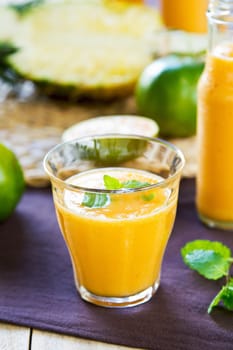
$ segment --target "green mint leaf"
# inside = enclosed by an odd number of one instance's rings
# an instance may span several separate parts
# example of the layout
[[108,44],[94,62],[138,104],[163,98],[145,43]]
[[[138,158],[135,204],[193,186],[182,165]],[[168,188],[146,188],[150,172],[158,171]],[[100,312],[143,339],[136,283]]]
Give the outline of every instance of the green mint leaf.
[[115,190],[123,188],[128,189],[133,189],[146,187],[150,185],[152,185],[151,184],[147,182],[143,182],[136,180],[129,180],[121,183],[117,178],[112,177],[108,175],[104,175],[103,180],[104,178],[104,184],[107,190]]
[[221,303],[222,301],[222,303],[227,310],[233,311],[233,278],[231,278],[228,282],[220,291],[215,297],[211,303],[208,308],[208,313],[211,313],[212,309]]
[[[104,185],[107,190],[117,190],[123,188],[131,189],[138,188],[146,187],[150,185],[150,183],[137,181],[138,180],[130,180],[122,183],[116,178],[112,177],[108,175],[104,175],[103,177]],[[101,193],[99,194],[86,192],[83,199],[82,204],[84,206],[91,208],[100,208],[104,207],[110,203],[111,199],[109,195]],[[154,194],[150,193],[152,194],[143,195],[143,199],[147,201],[149,201],[153,199],[154,198]]]
[[142,196],[143,200],[148,201],[149,201],[153,200],[155,196],[154,195],[153,193],[148,193],[150,194],[146,194]]
[[82,200],[82,205],[91,208],[101,208],[107,206],[110,202],[110,198],[107,194],[103,194],[93,193],[86,192],[84,195],[83,202]]
[[143,182],[136,180],[129,180],[127,181],[122,183],[122,187],[128,189],[130,189],[141,188],[150,186],[151,184],[147,182]]
[[208,314],[210,314],[212,312],[213,308],[217,306],[220,303],[221,299],[221,295],[225,287],[225,285],[215,297],[210,304],[208,308]]
[[103,177],[105,188],[109,190],[117,190],[122,188],[122,185],[118,179],[110,176],[108,175],[104,175]]
[[[122,183],[123,188],[126,188],[131,189],[147,187],[151,185],[151,183],[138,181],[139,180],[130,180]],[[150,201],[154,199],[154,194],[152,193],[147,193],[149,194],[144,194],[142,195],[142,199],[145,201]]]
[[216,280],[222,277],[227,275],[231,264],[231,250],[219,242],[213,242],[206,240],[197,240],[192,242],[187,243],[181,250],[181,254],[185,264],[200,274],[208,279]]
[[224,305],[228,310],[232,310],[233,312],[233,278],[231,278],[228,282],[226,286],[225,287],[224,292],[222,294],[222,300]]

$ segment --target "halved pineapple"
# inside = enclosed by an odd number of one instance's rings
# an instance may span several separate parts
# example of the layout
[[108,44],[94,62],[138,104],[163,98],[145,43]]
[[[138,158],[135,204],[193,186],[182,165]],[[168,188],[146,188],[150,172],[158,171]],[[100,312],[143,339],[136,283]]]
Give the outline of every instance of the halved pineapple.
[[13,40],[15,46],[21,48],[17,53],[9,57],[9,64],[22,76],[36,82],[45,88],[48,94],[62,95],[76,98],[78,96],[93,96],[102,98],[125,95],[132,91],[139,76],[145,66],[152,60],[155,49],[154,44],[154,37],[156,32],[161,26],[160,17],[156,10],[144,5],[130,5],[123,1],[113,0],[70,0],[62,2],[48,2],[34,8],[21,17],[17,33]]
[[17,32],[18,28],[18,18],[16,13],[8,8],[9,7],[1,6],[0,4],[0,42],[5,41],[3,42],[8,42],[12,40],[15,36]]

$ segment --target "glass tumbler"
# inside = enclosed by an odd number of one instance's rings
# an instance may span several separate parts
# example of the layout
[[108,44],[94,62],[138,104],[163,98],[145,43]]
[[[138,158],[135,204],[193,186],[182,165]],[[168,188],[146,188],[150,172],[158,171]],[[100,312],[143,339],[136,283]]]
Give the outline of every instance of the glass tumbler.
[[107,307],[128,307],[143,303],[150,299],[159,286],[161,266],[164,253],[173,225],[175,217],[181,171],[184,165],[184,159],[181,151],[171,144],[159,139],[128,135],[112,134],[85,137],[66,142],[55,147],[45,156],[44,167],[51,180],[56,213],[62,234],[71,258],[76,287],[82,299],[95,304]]

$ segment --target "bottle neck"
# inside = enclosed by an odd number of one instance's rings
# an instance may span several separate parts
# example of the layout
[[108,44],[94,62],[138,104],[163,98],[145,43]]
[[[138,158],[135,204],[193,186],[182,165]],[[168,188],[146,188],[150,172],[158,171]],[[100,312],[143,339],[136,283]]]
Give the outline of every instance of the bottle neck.
[[208,9],[207,14],[208,23],[209,43],[209,52],[211,52],[219,45],[228,43],[233,44],[233,0],[210,0]]
[[233,1],[231,0],[209,0],[208,12],[209,11],[218,14],[224,14],[226,12],[232,11],[233,9]]
[[211,13],[217,16],[223,16],[227,15],[233,11],[233,1],[231,0],[211,0],[209,1],[208,12]]

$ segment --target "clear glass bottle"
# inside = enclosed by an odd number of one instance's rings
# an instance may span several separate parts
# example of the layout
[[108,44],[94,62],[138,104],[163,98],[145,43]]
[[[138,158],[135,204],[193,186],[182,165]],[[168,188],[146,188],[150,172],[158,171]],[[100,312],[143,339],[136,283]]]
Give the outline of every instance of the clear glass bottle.
[[209,8],[207,13],[209,30],[208,32],[209,40],[209,44],[205,68],[198,85],[198,124],[197,128],[198,150],[198,163],[196,203],[199,216],[202,221],[211,227],[227,229],[233,229],[233,0],[212,0],[209,4]]

